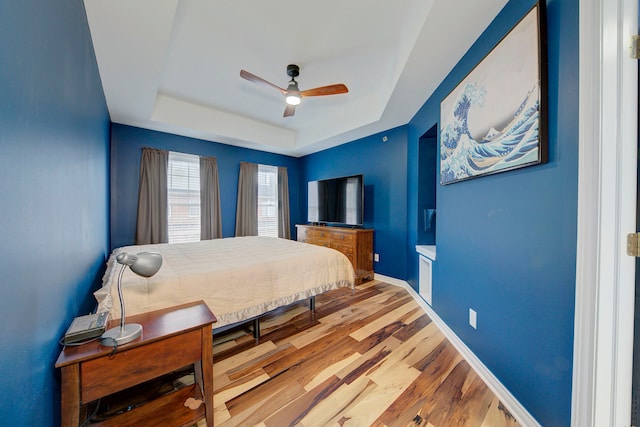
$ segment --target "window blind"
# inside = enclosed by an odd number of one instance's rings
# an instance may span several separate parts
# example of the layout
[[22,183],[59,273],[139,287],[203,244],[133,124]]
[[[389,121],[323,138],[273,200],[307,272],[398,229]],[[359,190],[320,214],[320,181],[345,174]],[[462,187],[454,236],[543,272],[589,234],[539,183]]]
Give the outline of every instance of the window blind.
[[174,152],[169,152],[167,185],[168,189],[168,243],[174,243],[200,241],[200,189],[199,166],[199,156]]
[[265,236],[278,237],[278,205],[277,201],[278,187],[278,171],[277,167],[264,165],[258,165],[258,235]]

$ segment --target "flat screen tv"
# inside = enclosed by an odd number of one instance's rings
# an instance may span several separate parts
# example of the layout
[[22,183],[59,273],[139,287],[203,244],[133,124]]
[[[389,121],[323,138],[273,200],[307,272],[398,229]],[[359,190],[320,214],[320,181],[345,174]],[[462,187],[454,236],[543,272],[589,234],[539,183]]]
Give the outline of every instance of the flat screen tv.
[[350,176],[312,181],[308,182],[308,222],[313,223],[349,226],[363,226],[364,191],[363,174]]

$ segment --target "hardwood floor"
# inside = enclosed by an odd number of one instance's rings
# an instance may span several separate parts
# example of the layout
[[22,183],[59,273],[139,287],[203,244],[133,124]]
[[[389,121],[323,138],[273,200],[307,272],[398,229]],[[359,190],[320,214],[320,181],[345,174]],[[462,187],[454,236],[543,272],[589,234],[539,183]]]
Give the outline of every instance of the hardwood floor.
[[258,344],[247,331],[238,330],[214,336],[214,401],[216,426],[404,426],[465,426],[498,427],[519,425],[514,419],[431,321],[405,289],[377,281],[369,281],[357,287],[354,293],[347,289],[341,289],[316,297],[316,312],[313,319],[306,302],[293,305],[268,316],[262,321],[262,337]]

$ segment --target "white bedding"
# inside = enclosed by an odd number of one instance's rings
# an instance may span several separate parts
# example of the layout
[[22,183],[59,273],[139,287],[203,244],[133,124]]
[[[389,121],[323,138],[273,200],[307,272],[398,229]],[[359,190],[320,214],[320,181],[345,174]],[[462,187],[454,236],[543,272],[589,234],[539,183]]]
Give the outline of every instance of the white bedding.
[[120,309],[117,290],[117,277],[121,266],[114,259],[119,252],[159,252],[163,258],[162,268],[152,278],[142,278],[126,268],[122,281],[126,316],[155,310],[193,301],[204,300],[219,320],[213,325],[214,329],[254,317],[276,308],[341,287],[354,287],[354,270],[347,257],[338,251],[319,246],[284,239],[264,237],[237,237],[178,244],[160,244],[129,246],[114,249],[108,261],[102,287],[94,293],[98,303],[98,311],[110,311],[112,318],[120,318]]

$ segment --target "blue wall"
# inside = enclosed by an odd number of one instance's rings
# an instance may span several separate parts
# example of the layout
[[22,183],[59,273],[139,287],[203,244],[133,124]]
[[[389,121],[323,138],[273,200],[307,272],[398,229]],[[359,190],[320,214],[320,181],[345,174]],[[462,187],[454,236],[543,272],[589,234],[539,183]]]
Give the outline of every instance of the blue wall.
[[[298,223],[307,223],[307,181],[357,174],[364,174],[365,196],[364,228],[374,228],[374,252],[379,254],[381,260],[373,265],[376,273],[402,279],[406,278],[407,194],[407,127],[400,127],[301,158],[300,195],[300,203]],[[386,135],[387,141],[382,140]]]
[[[543,426],[566,426],[570,424],[576,245],[578,138],[578,7],[578,0],[552,0],[547,7],[549,96],[549,160],[547,164],[437,187],[437,260],[434,264],[433,307],[440,316]],[[532,6],[532,1],[511,1],[458,64],[409,124],[409,159],[417,158],[419,137],[439,120],[439,103]],[[416,206],[417,161],[408,162],[410,219]],[[415,287],[418,258],[414,255],[408,268],[410,279]],[[468,324],[469,307],[478,312],[478,329],[474,330]],[[409,229],[410,248],[417,231]]]
[[298,159],[291,157],[185,137],[128,126],[112,124],[111,171],[111,219],[112,233],[111,240],[112,248],[134,244],[135,237],[140,159],[143,146],[216,158],[219,172],[221,206],[223,237],[232,237],[235,233],[235,219],[239,165],[241,161],[287,167],[290,191],[290,211],[292,234],[298,213]]
[[16,426],[47,426],[60,424],[59,373],[54,367],[60,348],[58,342],[74,316],[87,313],[95,307],[91,293],[99,281],[108,249],[108,206],[109,120],[90,37],[82,0],[2,1],[0,7],[0,192],[2,200],[0,207],[0,311],[4,318],[0,325],[0,340],[3,344],[0,360],[1,393],[0,424]]

